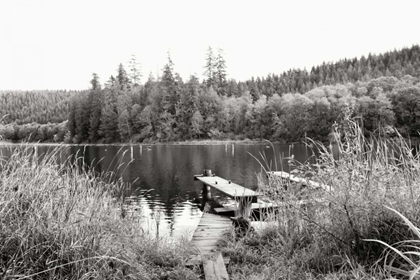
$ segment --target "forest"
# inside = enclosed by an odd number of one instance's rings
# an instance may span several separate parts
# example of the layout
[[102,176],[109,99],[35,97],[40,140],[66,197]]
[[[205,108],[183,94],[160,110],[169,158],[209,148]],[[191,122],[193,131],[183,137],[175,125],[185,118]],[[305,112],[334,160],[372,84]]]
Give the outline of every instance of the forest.
[[103,86],[98,76],[93,73],[90,90],[75,92],[0,92],[0,118],[4,115],[0,129],[0,133],[4,139],[15,141],[23,140],[28,141],[82,143],[105,143],[134,142],[146,143],[184,141],[195,139],[240,140],[248,139],[257,140],[265,139],[283,142],[296,142],[308,137],[316,140],[327,141],[334,125],[341,125],[345,115],[351,115],[359,121],[366,135],[373,133],[391,137],[398,132],[406,137],[417,137],[420,126],[420,46],[414,46],[377,55],[325,63],[308,70],[293,69],[279,75],[273,74],[244,81],[228,79],[227,67],[221,49],[215,54],[210,46],[205,57],[204,78],[201,82],[195,75],[184,81],[177,72],[169,53],[167,62],[158,78],[150,74],[145,84],[140,83],[141,74],[139,61],[133,56],[127,69],[120,63],[116,75],[110,77]]

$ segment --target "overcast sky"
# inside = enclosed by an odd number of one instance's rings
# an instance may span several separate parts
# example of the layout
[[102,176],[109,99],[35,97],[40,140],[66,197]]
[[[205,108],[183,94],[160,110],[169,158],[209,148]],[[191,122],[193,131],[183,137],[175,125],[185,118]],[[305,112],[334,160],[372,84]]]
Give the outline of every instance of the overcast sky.
[[161,1],[114,1],[0,0],[0,89],[88,89],[92,72],[98,73],[103,84],[115,72],[120,62],[127,68],[131,54],[135,54],[142,65],[143,83],[151,71],[155,77],[167,61],[167,51],[170,50],[176,71],[186,80],[192,73],[202,77],[206,51],[209,46],[216,50],[222,47],[227,65],[228,77],[241,80],[273,73],[278,74],[291,68],[309,68],[320,63],[399,49],[420,43],[420,25],[419,20],[420,0],[401,1],[341,1],[337,0],[325,1],[314,0],[302,1],[217,1],[181,0]]

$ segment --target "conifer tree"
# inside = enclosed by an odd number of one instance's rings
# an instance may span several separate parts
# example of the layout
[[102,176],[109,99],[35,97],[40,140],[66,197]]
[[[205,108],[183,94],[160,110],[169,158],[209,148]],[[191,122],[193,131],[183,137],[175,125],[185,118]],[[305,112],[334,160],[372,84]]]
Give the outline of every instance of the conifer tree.
[[97,142],[99,139],[99,130],[100,126],[101,114],[103,103],[103,96],[99,80],[99,76],[95,73],[93,73],[93,78],[91,81],[92,89],[91,87],[90,95],[89,99],[91,103],[91,108],[89,122],[90,120],[89,141],[93,143]]
[[118,123],[117,95],[118,86],[120,86],[118,82],[111,76],[107,84],[112,86],[106,88],[104,96],[104,102],[101,110],[101,114],[99,130],[99,134],[103,139],[106,143],[119,142]]
[[223,57],[223,50],[219,48],[217,57],[215,63],[215,67],[214,78],[217,89],[218,94],[221,95],[226,95],[227,91],[227,85],[228,85],[226,77],[227,76],[226,71],[226,63]]
[[129,64],[129,72],[130,70],[129,77],[130,79],[132,84],[135,86],[136,86],[140,85],[140,81],[142,76],[141,70],[141,66],[139,62],[137,61],[137,57],[133,54],[131,57]]
[[91,83],[91,90],[99,90],[101,89],[101,85],[99,80],[99,76],[95,73],[92,74],[93,77],[90,83]]
[[214,85],[215,71],[215,60],[212,48],[211,49],[210,45],[207,52],[206,61],[204,76],[206,76],[206,80],[205,82],[208,88],[209,87]]
[[130,81],[128,77],[127,73],[122,64],[120,62],[118,69],[118,73],[116,79],[119,85],[119,89],[123,91],[125,91],[129,89],[130,87]]

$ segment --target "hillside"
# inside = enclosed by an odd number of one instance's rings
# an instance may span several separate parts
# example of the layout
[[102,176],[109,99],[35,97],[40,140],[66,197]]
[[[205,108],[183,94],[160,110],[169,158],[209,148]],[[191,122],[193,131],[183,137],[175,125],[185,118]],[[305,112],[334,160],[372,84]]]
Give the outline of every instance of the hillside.
[[75,92],[69,91],[0,91],[0,116],[6,116],[3,121],[6,123],[16,122],[18,124],[23,124],[35,122],[41,124],[45,124],[49,122],[54,123],[58,123],[67,120],[71,98],[75,95]]
[[0,91],[0,119],[3,119],[0,123],[0,136],[7,140],[17,141],[21,140],[35,142],[57,142],[64,141],[64,135],[68,132],[67,121],[71,99],[78,92],[68,91]]

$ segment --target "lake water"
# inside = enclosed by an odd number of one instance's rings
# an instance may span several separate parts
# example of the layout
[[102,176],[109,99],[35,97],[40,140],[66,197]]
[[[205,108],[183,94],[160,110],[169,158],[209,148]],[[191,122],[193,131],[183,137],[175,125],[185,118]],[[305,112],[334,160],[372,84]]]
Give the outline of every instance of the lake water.
[[[191,236],[198,224],[202,213],[201,183],[194,181],[194,175],[202,174],[204,169],[210,169],[217,175],[240,185],[253,189],[257,189],[257,173],[261,172],[261,165],[253,156],[262,161],[262,153],[275,170],[274,163],[276,157],[278,169],[289,171],[288,158],[291,154],[298,162],[314,161],[311,150],[303,145],[274,145],[274,151],[269,145],[245,144],[223,144],[221,145],[163,145],[103,146],[71,146],[66,149],[67,156],[76,155],[88,165],[93,164],[95,170],[100,172],[110,170],[115,171],[124,181],[131,184],[125,195],[125,200],[129,208],[139,208],[143,217],[143,226],[145,230],[155,234],[158,228],[160,237],[176,238],[183,236]],[[222,194],[212,191],[212,198],[221,202],[226,199]],[[38,154],[46,153],[51,147],[39,145]]]

